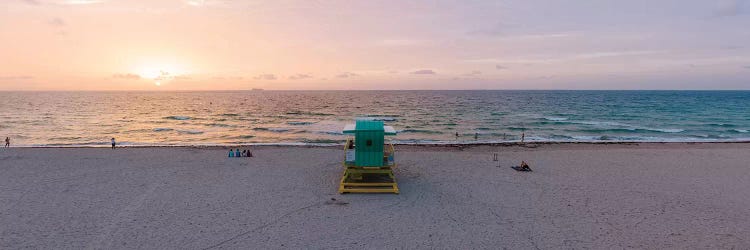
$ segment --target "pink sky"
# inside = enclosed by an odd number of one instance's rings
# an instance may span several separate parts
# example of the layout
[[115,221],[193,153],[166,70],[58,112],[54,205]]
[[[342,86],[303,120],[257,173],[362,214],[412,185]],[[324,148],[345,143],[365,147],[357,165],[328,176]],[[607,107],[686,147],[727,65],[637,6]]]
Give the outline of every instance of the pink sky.
[[555,1],[472,1],[468,3],[435,1],[263,1],[178,0],[7,0],[0,3],[0,90],[214,90],[259,88],[274,89],[750,89],[750,34],[747,4],[743,1],[598,1],[594,3]]

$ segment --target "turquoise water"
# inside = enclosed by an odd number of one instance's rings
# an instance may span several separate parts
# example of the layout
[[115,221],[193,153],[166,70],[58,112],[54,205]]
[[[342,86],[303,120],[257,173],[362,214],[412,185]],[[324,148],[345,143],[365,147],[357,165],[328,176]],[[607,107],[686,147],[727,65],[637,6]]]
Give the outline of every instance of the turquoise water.
[[220,145],[243,144],[319,144],[340,143],[345,139],[341,132],[344,125],[359,117],[384,121],[401,133],[392,139],[399,143],[486,143],[518,140],[522,132],[528,141],[740,141],[750,140],[750,91],[240,91],[236,92],[0,92],[0,137],[10,136],[16,146],[54,146],[107,145],[113,136],[123,145]]

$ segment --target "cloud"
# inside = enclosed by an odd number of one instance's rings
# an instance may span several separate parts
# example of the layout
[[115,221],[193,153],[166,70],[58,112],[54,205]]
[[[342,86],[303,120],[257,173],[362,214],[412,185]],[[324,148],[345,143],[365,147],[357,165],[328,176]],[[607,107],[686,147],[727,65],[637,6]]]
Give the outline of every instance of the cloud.
[[480,71],[474,71],[467,73],[463,74],[463,76],[477,76],[482,74],[482,72]]
[[495,37],[505,39],[528,40],[541,40],[546,39],[563,38],[578,35],[574,32],[543,33],[537,34],[513,34],[512,32],[508,32],[507,25],[505,25],[501,22],[498,22],[491,26],[470,31],[466,33],[471,36],[480,36]]
[[462,74],[458,76],[451,78],[451,80],[479,80],[482,73],[483,72],[475,70],[470,72]]
[[288,77],[288,79],[293,80],[299,80],[306,79],[314,77],[313,76],[309,74],[296,74]]
[[23,2],[27,4],[34,5],[41,5],[42,3],[40,1],[36,0],[20,0]]
[[116,79],[131,80],[140,80],[141,78],[140,76],[136,74],[127,73],[125,74],[115,74],[111,76]]
[[489,27],[473,30],[467,32],[468,35],[483,36],[499,36],[504,34],[504,28],[502,22],[498,22],[493,25]]
[[160,71],[160,75],[158,77],[154,78],[154,80],[159,81],[166,81],[170,80],[174,78],[175,77],[168,72],[166,71],[161,70],[163,71]]
[[22,2],[31,5],[82,5],[93,4],[102,3],[106,1],[104,0],[49,0],[45,1],[37,0],[19,0]]
[[218,0],[186,0],[185,3],[190,6],[197,7],[199,7],[208,6],[221,4],[224,1]]
[[48,24],[53,25],[51,26],[61,27],[66,25],[66,22],[62,19],[58,17],[57,17],[48,21]]
[[743,13],[743,9],[744,1],[742,0],[724,0],[722,1],[718,1],[718,7],[714,11],[713,15],[716,17],[724,17],[735,16],[739,15]]
[[727,50],[734,50],[743,49],[744,47],[745,46],[733,45],[728,45],[726,46],[719,47],[722,49]]
[[81,5],[92,4],[101,3],[105,1],[103,0],[65,0],[67,1],[63,1],[62,4],[69,5]]
[[255,77],[253,77],[253,79],[258,80],[275,80],[278,78],[273,74],[262,74]]
[[520,58],[515,58],[511,59],[507,58],[485,58],[464,60],[463,62],[474,63],[512,64],[533,64],[556,63],[580,60],[584,60],[606,58],[632,56],[650,55],[654,54],[663,53],[666,51],[641,50],[643,51],[613,51],[593,52],[563,55],[546,56],[542,55],[531,56]]
[[343,73],[336,75],[336,77],[341,78],[347,78],[359,76],[359,75],[354,73],[348,72],[343,72]]
[[407,39],[386,39],[385,40],[381,40],[378,44],[385,46],[392,46],[396,47],[401,46],[409,46],[418,45],[426,43],[427,42],[423,40]]
[[508,39],[527,40],[540,40],[558,38],[563,38],[570,37],[576,35],[573,33],[551,33],[547,34],[536,34],[516,35],[504,37]]
[[499,70],[503,70],[508,69],[508,67],[500,65],[495,65],[495,68]]
[[0,76],[0,80],[29,80],[35,78],[31,76],[22,75],[18,75],[20,76]]
[[411,72],[411,74],[429,75],[433,75],[437,74],[436,72],[430,69],[422,69],[424,70],[419,70]]
[[206,0],[189,0],[185,2],[187,3],[186,4],[193,6],[201,6],[205,5]]
[[245,77],[237,76],[227,76],[229,77],[221,76],[215,76],[211,78],[214,80],[243,80],[244,78]]

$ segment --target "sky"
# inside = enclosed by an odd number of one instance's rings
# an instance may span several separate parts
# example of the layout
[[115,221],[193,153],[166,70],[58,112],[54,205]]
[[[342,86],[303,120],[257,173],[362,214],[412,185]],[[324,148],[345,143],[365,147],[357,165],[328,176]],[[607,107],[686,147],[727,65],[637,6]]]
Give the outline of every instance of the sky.
[[144,0],[1,0],[0,5],[0,90],[240,90],[256,88],[285,90],[356,89],[750,89],[750,0],[627,0],[407,1],[338,1]]

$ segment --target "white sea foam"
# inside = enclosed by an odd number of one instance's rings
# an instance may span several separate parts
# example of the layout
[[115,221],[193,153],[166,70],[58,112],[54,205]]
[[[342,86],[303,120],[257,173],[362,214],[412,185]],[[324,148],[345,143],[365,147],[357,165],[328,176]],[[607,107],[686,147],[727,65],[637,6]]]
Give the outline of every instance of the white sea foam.
[[371,117],[359,117],[355,119],[360,120],[364,120],[381,121],[397,121],[397,119],[393,117],[378,116],[375,116]]
[[564,121],[568,120],[568,118],[562,117],[544,117],[544,119],[551,121]]
[[573,139],[583,141],[595,141],[600,139],[602,137],[600,136],[572,136]]
[[617,122],[607,121],[568,121],[571,123],[587,125],[592,125],[598,127],[614,129],[620,129],[632,131],[643,130],[658,132],[669,133],[677,133],[684,132],[684,129],[672,128],[655,128],[636,126]]
[[291,130],[292,129],[284,128],[268,128],[269,131],[276,132],[287,132]]
[[289,125],[309,125],[313,124],[313,122],[299,121],[290,121],[286,123]]
[[618,126],[625,127],[629,126],[629,125],[616,122],[606,121],[569,121],[570,123],[587,125],[602,126],[609,126],[607,127]]
[[315,131],[315,132],[320,134],[335,135],[344,135],[344,133],[340,131]]
[[652,131],[668,133],[678,133],[686,131],[683,129],[668,129],[650,128],[643,128],[644,130],[648,130]]
[[165,117],[165,119],[180,120],[188,120],[192,119],[191,117],[187,116],[167,116],[169,117]]
[[203,131],[195,130],[176,130],[180,133],[187,134],[201,134],[205,133]]

